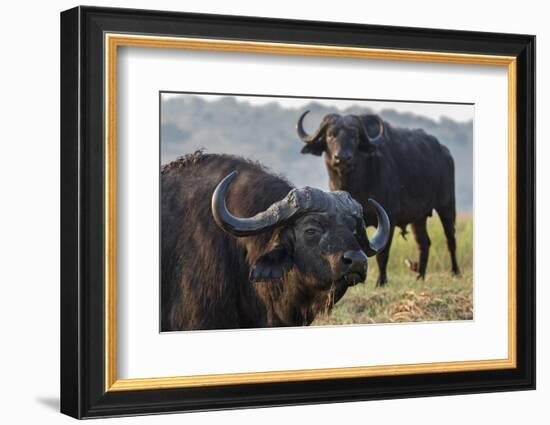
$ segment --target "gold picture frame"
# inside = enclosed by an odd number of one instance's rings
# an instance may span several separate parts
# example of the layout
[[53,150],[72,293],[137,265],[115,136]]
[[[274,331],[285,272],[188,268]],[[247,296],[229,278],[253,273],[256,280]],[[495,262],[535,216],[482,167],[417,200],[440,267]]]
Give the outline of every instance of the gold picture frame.
[[[105,147],[107,167],[105,193],[106,216],[105,251],[106,274],[105,279],[105,339],[105,391],[145,390],[292,381],[347,378],[413,374],[504,369],[516,367],[516,276],[515,272],[516,220],[516,162],[515,158],[516,140],[515,126],[516,108],[516,58],[511,56],[498,56],[454,53],[324,46],[207,39],[149,36],[105,33],[105,70],[107,83],[105,87],[106,111]],[[509,236],[508,271],[508,358],[504,359],[356,367],[207,375],[132,379],[117,379],[116,370],[116,174],[116,136],[117,52],[119,47],[141,47],[271,54],[336,57],[369,60],[391,60],[407,62],[423,62],[498,66],[507,68],[508,78],[508,170],[509,174],[508,189],[509,208],[508,213]]]

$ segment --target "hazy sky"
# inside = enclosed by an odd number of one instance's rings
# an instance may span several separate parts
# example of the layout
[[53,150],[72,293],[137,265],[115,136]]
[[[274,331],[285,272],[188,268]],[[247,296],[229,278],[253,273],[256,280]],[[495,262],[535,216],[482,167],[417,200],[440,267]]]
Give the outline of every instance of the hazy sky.
[[[312,109],[311,116],[306,119],[305,128],[310,132],[314,130],[324,115],[330,113],[364,113],[368,111],[381,114],[395,126],[405,128],[421,128],[438,139],[451,150],[455,161],[458,209],[466,211],[472,207],[472,157],[474,105],[464,105],[403,102],[264,97],[254,96],[204,95],[188,93],[162,93],[161,163],[168,163],[178,157],[202,148],[211,153],[222,153],[242,156],[262,163],[275,172],[282,174],[298,187],[311,186],[328,190],[328,177],[323,159],[300,154],[302,143],[297,136],[295,127],[297,118],[308,106]],[[439,120],[444,115],[448,120]]]
[[[437,121],[443,116],[449,117],[455,121],[462,122],[473,120],[474,116],[474,105],[435,103],[421,103],[401,101],[397,102],[393,101],[349,100],[321,99],[299,98],[281,98],[265,96],[233,96],[239,102],[246,102],[253,105],[264,105],[270,103],[278,103],[284,108],[292,108],[299,109],[312,101],[316,101],[327,106],[332,106],[338,109],[344,109],[350,106],[358,104],[364,107],[368,107],[376,112],[385,109],[393,109],[399,112],[407,112],[427,117]],[[214,101],[227,96],[225,95],[195,95],[207,101]],[[181,96],[179,93],[162,93],[163,100],[167,100],[171,98]]]

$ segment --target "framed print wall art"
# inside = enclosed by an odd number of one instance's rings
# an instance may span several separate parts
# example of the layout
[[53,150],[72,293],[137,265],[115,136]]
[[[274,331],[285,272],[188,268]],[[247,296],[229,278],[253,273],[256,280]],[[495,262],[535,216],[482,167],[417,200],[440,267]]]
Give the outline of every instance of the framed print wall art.
[[61,412],[79,418],[529,389],[535,387],[534,76],[535,38],[531,36],[134,10],[79,7],[61,13],[61,161],[62,165]]

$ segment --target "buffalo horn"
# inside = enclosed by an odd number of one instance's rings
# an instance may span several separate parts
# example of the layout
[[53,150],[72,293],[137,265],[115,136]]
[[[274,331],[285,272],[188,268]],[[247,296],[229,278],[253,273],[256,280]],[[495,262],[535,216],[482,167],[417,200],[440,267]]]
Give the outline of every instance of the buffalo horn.
[[390,223],[389,218],[385,210],[379,203],[372,199],[368,199],[368,204],[374,208],[376,212],[377,218],[377,230],[373,238],[369,240],[369,247],[371,252],[366,253],[370,256],[376,255],[380,251],[385,247],[388,242],[390,234]]
[[320,125],[315,134],[311,136],[307,134],[303,127],[303,123],[304,117],[311,111],[307,110],[300,116],[297,122],[296,127],[298,134],[300,138],[303,142],[308,143],[315,141],[320,137],[324,130],[325,126],[323,123]]
[[363,133],[366,139],[371,145],[375,146],[379,146],[383,143],[383,139],[382,138],[384,134],[384,126],[383,122],[380,117],[376,117],[379,123],[379,130],[378,134],[374,137],[372,137],[368,134],[367,130],[364,125],[363,121],[358,117],[356,115],[356,118],[359,122]]
[[274,227],[291,218],[298,210],[292,207],[286,200],[286,198],[273,204],[267,209],[249,218],[242,218],[234,216],[228,209],[225,201],[227,192],[230,185],[237,174],[236,170],[225,177],[218,185],[213,193],[211,201],[211,205],[213,217],[217,224],[224,230],[230,234],[239,237],[255,235]]

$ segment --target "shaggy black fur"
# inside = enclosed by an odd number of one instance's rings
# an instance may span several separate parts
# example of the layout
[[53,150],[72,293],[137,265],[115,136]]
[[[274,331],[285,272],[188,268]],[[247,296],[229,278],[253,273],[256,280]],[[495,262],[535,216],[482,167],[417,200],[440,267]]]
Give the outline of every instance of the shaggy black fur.
[[[237,238],[221,230],[212,217],[211,200],[214,189],[223,178],[235,169],[239,174],[230,187],[226,198],[229,211],[240,217],[251,217],[286,196],[292,188],[289,182],[269,172],[261,165],[237,157],[225,155],[208,155],[197,152],[163,166],[161,176],[161,274],[162,314],[161,327],[163,331],[180,330],[309,325],[320,311],[325,311],[341,298],[349,285],[358,283],[357,279],[351,283],[326,281],[320,270],[333,270],[331,261],[340,261],[343,252],[350,250],[359,252],[368,241],[355,239],[355,230],[342,225],[335,231],[333,240],[327,235],[327,256],[299,265],[296,253],[298,243],[293,224],[266,231],[258,235]],[[276,278],[253,283],[251,277],[258,268]],[[332,224],[341,221],[339,217],[329,217]],[[303,216],[300,220],[307,222],[310,217]]]

